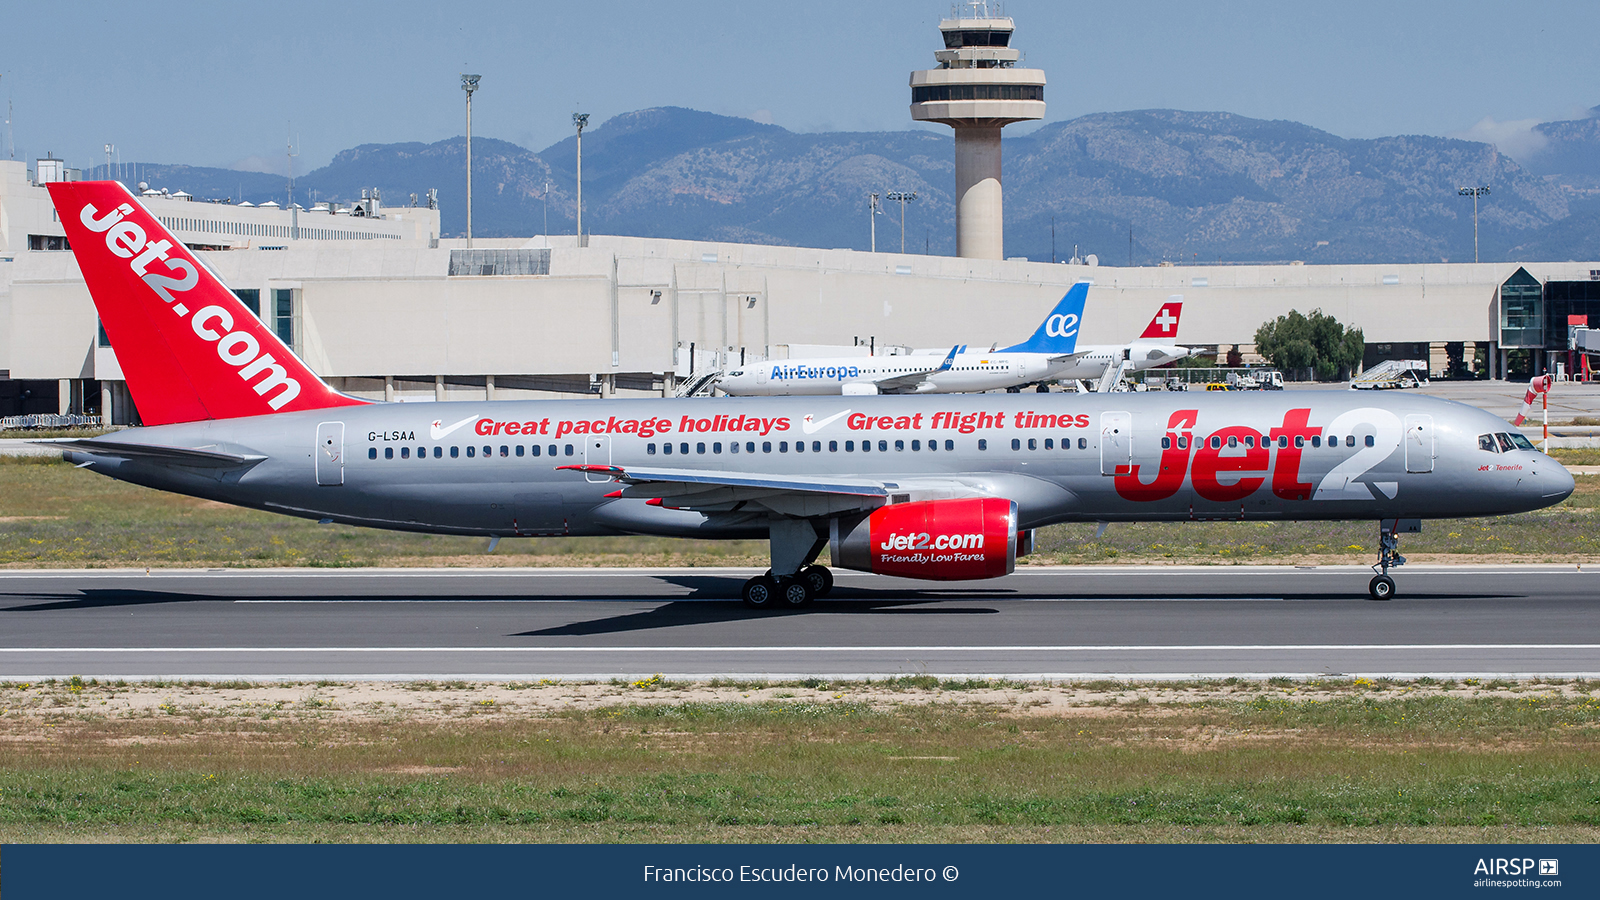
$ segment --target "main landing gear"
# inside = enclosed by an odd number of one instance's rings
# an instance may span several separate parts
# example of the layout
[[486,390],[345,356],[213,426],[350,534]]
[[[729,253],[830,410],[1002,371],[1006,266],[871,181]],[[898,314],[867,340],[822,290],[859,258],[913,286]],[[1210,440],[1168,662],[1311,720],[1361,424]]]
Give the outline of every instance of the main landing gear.
[[769,536],[773,566],[765,574],[749,579],[743,586],[741,594],[744,604],[754,609],[796,609],[806,606],[815,598],[827,595],[833,587],[833,576],[826,567],[815,564],[815,560],[827,543],[826,531],[820,533],[811,520],[775,517],[769,522]]
[[755,609],[797,609],[808,605],[813,599],[827,595],[833,587],[833,576],[828,568],[818,565],[811,565],[790,576],[774,576],[770,570],[765,574],[749,579],[742,587],[742,598],[745,605]]
[[1396,590],[1395,580],[1387,574],[1390,568],[1405,565],[1406,559],[1398,553],[1398,533],[1420,533],[1420,519],[1395,519],[1380,522],[1380,543],[1379,562],[1371,568],[1377,573],[1369,584],[1369,594],[1373,600],[1386,601],[1394,597]]

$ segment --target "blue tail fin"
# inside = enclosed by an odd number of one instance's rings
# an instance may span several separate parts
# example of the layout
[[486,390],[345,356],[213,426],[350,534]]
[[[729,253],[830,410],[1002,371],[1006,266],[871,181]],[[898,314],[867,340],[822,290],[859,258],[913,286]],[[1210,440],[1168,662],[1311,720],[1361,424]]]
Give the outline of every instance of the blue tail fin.
[[1005,352],[1030,352],[1060,354],[1074,353],[1089,282],[1079,282],[1071,287],[1036,331],[1026,342],[1000,349]]

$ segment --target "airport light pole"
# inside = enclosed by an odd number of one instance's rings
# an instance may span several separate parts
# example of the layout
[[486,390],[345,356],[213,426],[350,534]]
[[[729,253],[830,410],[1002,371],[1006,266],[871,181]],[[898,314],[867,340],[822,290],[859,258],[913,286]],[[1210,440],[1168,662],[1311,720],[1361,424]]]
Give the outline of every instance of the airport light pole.
[[576,159],[577,187],[576,202],[577,206],[576,219],[580,247],[586,245],[583,235],[582,218],[583,207],[582,192],[582,134],[590,115],[586,113],[573,113],[572,120],[577,132],[577,150]]
[[882,212],[879,201],[879,194],[872,191],[869,196],[870,252],[876,252],[875,229],[876,222],[875,217]]
[[1489,186],[1481,186],[1477,187],[1462,187],[1458,189],[1458,195],[1465,196],[1471,196],[1473,200],[1474,248],[1475,263],[1479,262],[1478,215],[1478,198],[1491,192]]
[[899,202],[901,206],[900,225],[901,246],[900,253],[905,254],[905,210],[906,204],[917,199],[917,192],[892,191],[885,195],[886,199],[892,202]]
[[471,128],[472,95],[479,88],[480,74],[461,74],[461,87],[466,93],[466,249],[472,249],[472,173]]

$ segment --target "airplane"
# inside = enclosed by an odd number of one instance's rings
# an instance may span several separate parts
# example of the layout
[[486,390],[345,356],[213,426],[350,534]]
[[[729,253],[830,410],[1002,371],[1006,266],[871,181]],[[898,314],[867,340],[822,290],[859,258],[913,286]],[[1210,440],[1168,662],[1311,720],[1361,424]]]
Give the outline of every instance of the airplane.
[[1343,390],[1273,394],[1073,393],[815,398],[460,401],[420,404],[377,403],[338,393],[311,371],[120,183],[58,181],[47,186],[145,425],[101,436],[53,441],[68,460],[102,475],[163,490],[324,522],[431,533],[501,537],[616,534],[768,539],[772,569],[743,583],[742,600],[755,609],[801,607],[832,589],[833,575],[816,561],[824,548],[838,567],[923,580],[977,580],[1007,575],[1031,549],[1036,528],[1064,522],[1366,520],[1380,522],[1379,556],[1368,591],[1374,599],[1392,599],[1400,535],[1420,530],[1422,518],[1499,515],[1548,507],[1571,495],[1574,478],[1502,420],[1482,410],[1429,396],[1371,396]]
[[728,370],[716,379],[714,387],[731,396],[755,396],[968,393],[1005,389],[1015,392],[1024,386],[1062,380],[1099,378],[1111,367],[1120,367],[1125,359],[1130,372],[1158,366],[1192,355],[1192,349],[1173,344],[1181,314],[1182,296],[1175,295],[1162,305],[1138,340],[1127,344],[1076,347],[1089,282],[1078,282],[1066,294],[1025,343],[973,353],[959,344],[941,365],[933,366],[928,352],[880,357],[856,357],[765,361]]
[[1074,349],[1089,284],[1083,281],[1072,286],[1026,342],[1005,348],[970,354],[957,344],[939,365],[932,364],[933,354],[922,353],[886,356],[772,360],[727,370],[715,381],[716,388],[733,397],[755,396],[913,394],[965,393],[1010,388],[1044,380],[1079,357]]

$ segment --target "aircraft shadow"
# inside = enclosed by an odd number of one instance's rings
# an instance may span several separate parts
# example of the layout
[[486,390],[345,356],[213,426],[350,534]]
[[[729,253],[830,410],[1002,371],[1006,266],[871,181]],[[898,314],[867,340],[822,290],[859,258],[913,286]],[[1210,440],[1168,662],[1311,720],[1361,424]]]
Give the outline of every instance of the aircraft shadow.
[[781,618],[819,614],[872,615],[925,615],[950,616],[995,615],[1001,610],[988,607],[948,607],[926,608],[925,604],[938,602],[937,598],[923,599],[832,599],[798,610],[749,610],[739,602],[673,601],[647,610],[517,633],[510,636],[525,637],[586,636],[632,632],[674,627]]

